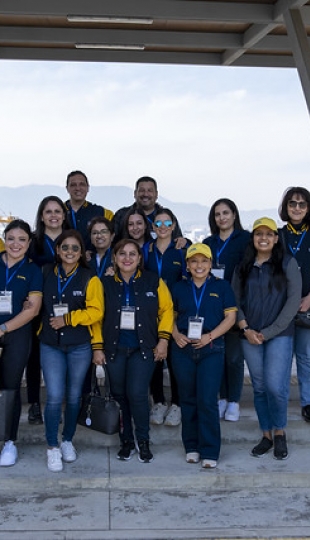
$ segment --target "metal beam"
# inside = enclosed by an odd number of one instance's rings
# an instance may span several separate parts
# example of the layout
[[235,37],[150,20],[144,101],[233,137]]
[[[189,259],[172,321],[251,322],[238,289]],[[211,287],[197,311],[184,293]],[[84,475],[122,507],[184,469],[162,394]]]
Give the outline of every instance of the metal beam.
[[305,97],[309,114],[310,112],[310,48],[307,36],[299,10],[295,9],[293,10],[289,10],[284,13],[284,17],[289,38],[290,38],[293,54]]
[[246,22],[250,19],[254,22],[267,22],[271,20],[273,15],[273,6],[269,4],[257,4],[234,2],[205,2],[193,0],[89,0],[55,0],[51,1],[41,0],[0,0],[0,14],[13,15],[29,15],[60,16],[65,17],[69,14],[82,15],[147,17],[180,20],[200,20],[234,22]]

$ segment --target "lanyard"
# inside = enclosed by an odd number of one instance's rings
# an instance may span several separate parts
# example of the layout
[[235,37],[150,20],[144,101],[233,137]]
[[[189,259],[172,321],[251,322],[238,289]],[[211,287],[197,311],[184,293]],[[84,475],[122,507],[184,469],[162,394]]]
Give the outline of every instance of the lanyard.
[[232,236],[234,231],[233,231],[226,240],[223,244],[221,248],[220,247],[220,240],[221,242],[219,235],[217,238],[217,243],[218,245],[216,253],[216,258],[217,264],[219,264],[219,260],[221,253],[222,253],[229,242]]
[[198,317],[201,304],[204,293],[207,283],[207,281],[211,278],[207,278],[204,284],[201,288],[199,299],[197,297],[197,293],[195,285],[193,281],[191,281],[192,288],[194,300],[196,305],[196,316]]
[[46,234],[45,236],[45,241],[53,257],[54,257],[55,253],[54,246],[54,244]]
[[137,274],[137,270],[134,275],[130,278],[129,283],[127,283],[120,275],[120,277],[122,280],[124,287],[125,296],[125,300],[126,306],[129,306],[130,296],[130,290],[132,283],[134,280]]
[[304,230],[302,234],[296,247],[294,247],[290,244],[288,244],[288,246],[293,256],[295,257],[297,253],[300,249],[300,247],[304,239],[305,235],[307,232],[307,230]]
[[97,276],[101,279],[104,270],[105,270],[108,258],[108,256],[111,250],[111,248],[108,248],[108,249],[104,255],[100,261],[100,259],[98,253],[96,256],[96,262],[97,272]]
[[67,280],[62,287],[61,282],[61,280],[60,269],[58,265],[57,280],[58,278],[58,295],[59,303],[61,303],[61,298],[62,294],[73,278],[77,273],[78,269],[77,267],[76,270],[74,272]]
[[72,208],[71,206],[71,217],[74,230],[75,229],[77,229],[76,217],[76,213],[75,212]]
[[[163,257],[164,253],[163,255],[158,249],[155,243],[154,244],[154,252],[157,266],[158,274],[159,277],[162,277],[162,273]],[[167,249],[174,245],[172,241],[167,248]]]
[[7,287],[16,274],[20,268],[24,263],[26,259],[25,257],[24,257],[15,270],[11,275],[9,278],[9,268],[6,263],[6,282],[5,289],[7,289]]

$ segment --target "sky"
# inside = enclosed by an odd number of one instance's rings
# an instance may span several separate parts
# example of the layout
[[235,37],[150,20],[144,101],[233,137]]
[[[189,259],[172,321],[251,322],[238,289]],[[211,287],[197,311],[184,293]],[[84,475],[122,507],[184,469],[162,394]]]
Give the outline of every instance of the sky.
[[148,175],[157,179],[160,195],[175,202],[198,202],[209,206],[219,197],[230,197],[243,210],[277,208],[284,190],[289,186],[300,185],[309,188],[310,152],[310,127],[309,116],[297,71],[293,69],[249,68],[189,66],[10,61],[2,60],[0,64],[0,185],[13,187],[29,184],[50,184],[64,186],[68,172],[79,169],[86,173],[91,185],[120,185],[132,187],[140,176]]

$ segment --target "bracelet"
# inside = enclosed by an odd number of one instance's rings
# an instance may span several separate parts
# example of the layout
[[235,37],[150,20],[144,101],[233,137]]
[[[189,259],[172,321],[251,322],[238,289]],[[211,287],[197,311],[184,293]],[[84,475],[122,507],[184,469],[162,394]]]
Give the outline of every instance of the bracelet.
[[209,342],[210,344],[212,341],[212,336],[210,332],[209,335],[209,339],[210,337]]
[[248,329],[249,331],[249,326],[248,325],[243,328],[239,330],[242,332],[243,336]]

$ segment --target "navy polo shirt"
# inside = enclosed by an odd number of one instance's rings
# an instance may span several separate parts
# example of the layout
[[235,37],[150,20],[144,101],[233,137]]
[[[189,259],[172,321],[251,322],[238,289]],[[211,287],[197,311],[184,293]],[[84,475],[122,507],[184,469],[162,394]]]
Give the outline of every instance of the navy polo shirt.
[[[301,234],[297,234],[287,229],[287,226],[285,226],[279,230],[279,237],[282,242],[284,242],[284,247],[287,253],[295,258],[297,262],[301,272],[302,278],[302,297],[308,295],[310,291],[310,230],[307,231],[300,244]],[[290,246],[292,249],[291,251]]]
[[[250,239],[250,233],[246,230],[235,229],[223,250],[224,242],[218,235],[213,235],[203,240],[203,243],[209,246],[212,253],[213,264],[215,267],[217,262],[222,265],[225,265],[224,277],[227,281],[231,282],[235,267],[240,263]],[[219,258],[217,256],[218,252],[220,252]]]
[[57,239],[53,240],[47,235],[44,235],[44,239],[43,252],[38,254],[38,252],[35,239],[32,240],[28,253],[30,259],[32,259],[34,263],[40,267],[47,264],[55,263],[55,246]]
[[78,230],[82,236],[86,250],[94,250],[90,240],[90,236],[88,232],[88,228],[89,224],[93,218],[98,216],[105,217],[109,220],[113,216],[112,212],[107,210],[101,206],[85,201],[83,205],[77,211],[73,211],[69,199],[65,204],[67,211],[67,215],[71,228]]
[[13,266],[9,268],[8,274],[9,280],[12,275],[13,277],[6,286],[6,265],[1,255],[0,258],[0,290],[12,291],[12,314],[5,313],[3,314],[0,313],[0,324],[2,324],[13,318],[22,311],[24,302],[30,293],[42,293],[43,285],[43,276],[40,268],[26,257],[25,258],[23,263],[18,262]]
[[[210,274],[204,292],[198,314],[199,317],[204,317],[203,333],[207,333],[211,331],[221,323],[225,316],[225,310],[237,311],[235,297],[232,289],[228,281],[217,278]],[[190,279],[186,281],[184,280],[176,284],[173,289],[172,294],[174,305],[174,309],[177,313],[176,323],[179,331],[186,334],[188,329],[188,318],[193,317],[197,315],[197,309],[192,286],[194,282]],[[197,297],[199,300],[202,289],[195,286]]]
[[[163,254],[156,248],[156,242],[151,242],[147,256],[147,262],[145,259],[145,265],[146,269],[154,272],[165,281],[170,291],[171,291],[175,283],[182,280],[182,275],[185,274],[185,270],[186,266],[184,253],[182,249],[176,249],[174,241],[168,247]],[[160,270],[160,263],[161,265],[161,273]]]
[[101,279],[101,282],[104,276],[107,269],[111,266],[113,266],[111,256],[112,252],[112,248],[109,248],[101,259],[100,261],[100,265],[98,265],[97,257],[97,253],[92,253],[91,259],[88,263],[91,268],[95,271],[97,276]]

